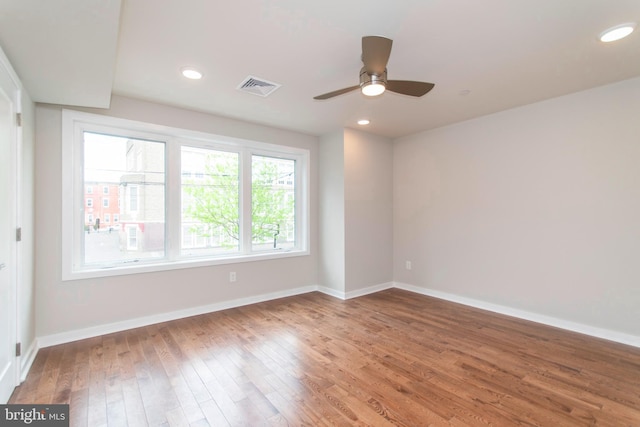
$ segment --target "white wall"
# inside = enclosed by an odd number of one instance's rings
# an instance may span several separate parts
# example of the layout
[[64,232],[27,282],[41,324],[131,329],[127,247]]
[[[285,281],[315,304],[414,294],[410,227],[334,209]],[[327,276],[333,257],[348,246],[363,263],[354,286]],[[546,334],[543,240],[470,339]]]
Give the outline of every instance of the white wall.
[[[515,109],[400,139],[394,146],[394,275],[396,281],[422,288],[509,307],[567,321],[640,337],[640,142],[640,78],[622,82]],[[414,262],[411,272],[404,268],[405,259]]]
[[345,292],[345,254],[344,179],[344,137],[343,130],[320,137],[319,147],[319,204],[320,250],[319,284],[327,288],[337,295]]
[[390,139],[350,129],[340,131],[321,137],[320,142],[320,275],[320,283],[328,293],[341,298],[347,298],[369,292],[377,286],[391,287],[393,269],[392,264],[392,147]]
[[392,185],[393,153],[391,141],[387,138],[345,128],[344,137],[344,160],[345,166],[344,187],[345,257],[345,290],[347,293],[374,286],[389,283],[393,280],[393,208]]
[[[110,110],[83,110],[100,114],[235,137],[306,148],[311,150],[311,255],[280,259],[153,273],[61,282],[61,241],[61,106],[38,105],[36,109],[36,232],[37,238],[35,279],[37,288],[37,333],[39,337],[60,336],[71,337],[75,331],[93,328],[98,332],[103,325],[121,324],[139,318],[153,318],[163,314],[190,310],[195,307],[209,306],[234,300],[251,298],[266,294],[286,293],[298,288],[317,285],[318,255],[317,200],[318,188],[317,161],[317,138],[311,136],[127,98],[113,97]],[[237,283],[228,283],[229,271],[237,271]]]

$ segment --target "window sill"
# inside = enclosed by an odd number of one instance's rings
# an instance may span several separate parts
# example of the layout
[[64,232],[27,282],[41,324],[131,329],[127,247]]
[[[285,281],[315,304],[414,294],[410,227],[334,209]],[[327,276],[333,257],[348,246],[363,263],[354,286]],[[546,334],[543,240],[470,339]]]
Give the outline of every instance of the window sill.
[[231,257],[209,258],[197,258],[168,261],[164,260],[157,262],[141,262],[140,264],[130,265],[107,266],[96,268],[89,268],[73,271],[63,272],[62,281],[70,281],[94,278],[139,274],[182,269],[215,266],[219,265],[234,264],[257,261],[272,260],[310,255],[308,250],[288,250],[290,251],[276,253],[272,252],[260,254],[242,255],[235,255]]

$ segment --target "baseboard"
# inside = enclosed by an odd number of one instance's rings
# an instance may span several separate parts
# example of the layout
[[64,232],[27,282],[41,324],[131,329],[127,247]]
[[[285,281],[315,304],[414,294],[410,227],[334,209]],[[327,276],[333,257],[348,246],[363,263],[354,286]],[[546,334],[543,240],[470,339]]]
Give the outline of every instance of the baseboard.
[[118,322],[54,334],[43,336],[37,338],[37,348],[43,348],[66,343],[136,328],[192,316],[204,314],[223,310],[272,300],[307,293],[318,290],[318,286],[312,285],[288,290],[248,297],[201,306],[165,313],[137,318]]
[[371,286],[365,288],[359,289],[352,291],[346,293],[346,299],[350,299],[378,292],[388,289],[392,288],[396,285],[392,282],[388,282],[380,284]]
[[37,340],[34,340],[24,353],[20,357],[20,374],[19,379],[21,383],[25,380],[30,369],[34,361],[37,354],[38,350]]
[[400,289],[440,299],[465,305],[538,323],[611,341],[640,348],[640,337],[606,329],[569,321],[536,313],[474,299],[430,289],[398,282],[394,282],[394,287]]
[[348,292],[343,292],[330,288],[323,286],[318,286],[318,291],[339,299],[346,300],[378,292],[384,290],[389,289],[394,287],[394,282],[388,282],[363,288]]
[[346,296],[345,292],[340,291],[335,289],[324,286],[319,285],[316,290],[320,292],[338,299],[345,300]]

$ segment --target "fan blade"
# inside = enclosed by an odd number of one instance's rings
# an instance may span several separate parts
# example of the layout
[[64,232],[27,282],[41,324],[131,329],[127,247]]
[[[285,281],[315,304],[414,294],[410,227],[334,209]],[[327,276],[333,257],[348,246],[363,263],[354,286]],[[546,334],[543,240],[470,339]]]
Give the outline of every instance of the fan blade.
[[416,97],[420,97],[424,95],[430,91],[435,85],[431,83],[413,81],[393,80],[389,80],[386,84],[386,89],[394,92],[402,94]]
[[314,97],[313,99],[319,100],[323,100],[347,93],[354,90],[359,88],[360,86],[358,85],[338,90],[320,95]]
[[381,75],[385,70],[390,56],[393,40],[379,36],[366,36],[362,38],[362,61],[367,72],[371,74]]

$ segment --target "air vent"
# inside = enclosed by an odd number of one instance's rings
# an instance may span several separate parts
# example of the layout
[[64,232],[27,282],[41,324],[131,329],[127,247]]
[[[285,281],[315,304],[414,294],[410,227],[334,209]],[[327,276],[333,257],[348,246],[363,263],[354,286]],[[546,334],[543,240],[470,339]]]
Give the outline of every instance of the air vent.
[[256,95],[260,96],[265,97],[269,95],[282,85],[275,83],[256,77],[252,76],[248,76],[237,88],[239,90]]

